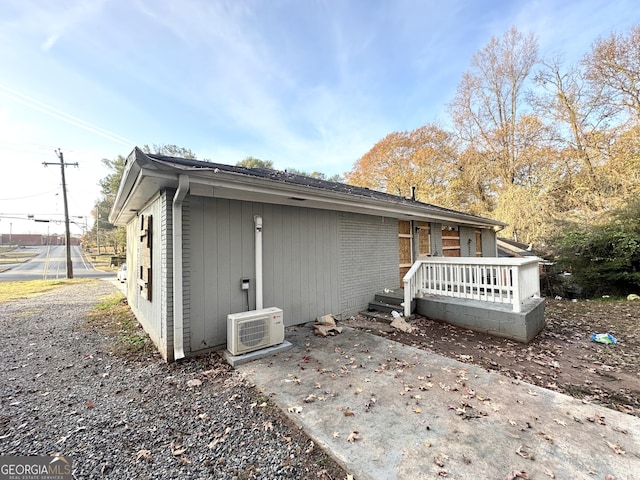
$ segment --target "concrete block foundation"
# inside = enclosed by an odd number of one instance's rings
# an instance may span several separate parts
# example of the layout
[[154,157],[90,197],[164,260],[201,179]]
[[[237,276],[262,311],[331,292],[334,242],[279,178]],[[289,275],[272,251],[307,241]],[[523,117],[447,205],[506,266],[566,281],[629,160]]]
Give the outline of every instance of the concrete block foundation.
[[513,312],[511,304],[492,303],[474,300],[454,298],[442,296],[429,295],[422,298],[418,298],[415,312],[426,317],[476,331],[513,340],[524,343],[530,342],[544,327],[544,320],[545,298],[531,298],[524,303],[521,312]]

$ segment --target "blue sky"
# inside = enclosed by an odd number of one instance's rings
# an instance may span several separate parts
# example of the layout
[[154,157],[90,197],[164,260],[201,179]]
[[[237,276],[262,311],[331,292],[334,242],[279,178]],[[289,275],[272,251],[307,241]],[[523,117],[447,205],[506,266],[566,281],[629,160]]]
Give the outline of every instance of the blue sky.
[[61,148],[67,162],[78,162],[81,167],[67,169],[71,215],[88,218],[99,193],[98,180],[106,175],[100,160],[128,154],[136,145],[167,143],[191,148],[201,158],[232,164],[248,156],[272,160],[276,167],[343,174],[379,140],[390,132],[413,129],[426,123],[447,121],[446,108],[474,53],[513,25],[523,32],[537,34],[542,56],[562,52],[569,63],[580,59],[598,36],[627,32],[630,26],[640,23],[640,11],[635,0],[545,0],[355,1],[323,0],[220,1],[210,0],[3,0],[0,6],[0,216],[20,218],[0,218],[0,232],[63,232],[63,224],[19,220],[32,213],[38,218],[62,219],[59,167],[44,167],[41,162],[56,162],[54,149]]

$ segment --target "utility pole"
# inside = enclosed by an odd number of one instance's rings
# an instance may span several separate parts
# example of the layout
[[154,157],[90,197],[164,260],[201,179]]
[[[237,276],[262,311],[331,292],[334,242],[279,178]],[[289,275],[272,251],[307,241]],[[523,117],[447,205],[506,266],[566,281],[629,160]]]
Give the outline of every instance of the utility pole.
[[100,254],[100,248],[99,229],[99,205],[96,204],[96,235],[97,251],[98,257]]
[[63,197],[64,208],[65,226],[66,252],[66,261],[67,279],[73,279],[73,269],[71,255],[71,247],[70,224],[68,210],[67,196],[65,174],[65,166],[73,166],[78,167],[78,162],[65,164],[62,151],[59,149],[55,151],[60,162],[43,162],[43,166],[54,165],[60,165],[61,170]]

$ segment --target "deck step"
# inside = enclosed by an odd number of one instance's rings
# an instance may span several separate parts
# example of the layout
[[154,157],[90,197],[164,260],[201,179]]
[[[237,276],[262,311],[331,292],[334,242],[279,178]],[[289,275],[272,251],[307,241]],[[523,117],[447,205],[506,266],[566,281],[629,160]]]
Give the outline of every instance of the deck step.
[[397,304],[392,304],[384,302],[377,301],[373,300],[375,301],[369,303],[368,309],[371,310],[390,313],[394,310],[403,315],[404,309],[401,305]]
[[392,293],[378,293],[374,296],[375,301],[393,305],[397,305],[400,306],[402,302],[403,304],[404,298]]
[[393,317],[387,312],[382,312],[374,310],[372,311],[363,311],[359,314],[368,318],[383,322],[390,323],[393,321]]
[[[402,288],[394,290],[386,289],[384,292],[376,293],[374,297],[374,301],[370,302],[368,306],[368,311],[374,311],[390,313],[394,310],[401,314],[404,314],[404,308],[402,304],[404,301],[404,290]],[[416,303],[414,299],[411,303],[411,308],[412,312]]]

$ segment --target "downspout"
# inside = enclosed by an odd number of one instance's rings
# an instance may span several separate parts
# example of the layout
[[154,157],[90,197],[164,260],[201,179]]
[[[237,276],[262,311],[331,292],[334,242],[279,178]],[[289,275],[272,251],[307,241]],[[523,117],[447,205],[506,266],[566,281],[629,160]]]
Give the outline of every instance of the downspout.
[[255,230],[255,263],[256,285],[256,310],[259,310],[263,308],[263,273],[262,250],[262,217],[258,215],[254,216]]
[[182,241],[183,233],[183,223],[182,206],[189,189],[189,179],[188,175],[181,174],[178,178],[178,188],[173,198],[172,215],[173,247],[173,348],[174,360],[178,360],[185,357],[184,348],[183,293],[183,245]]

